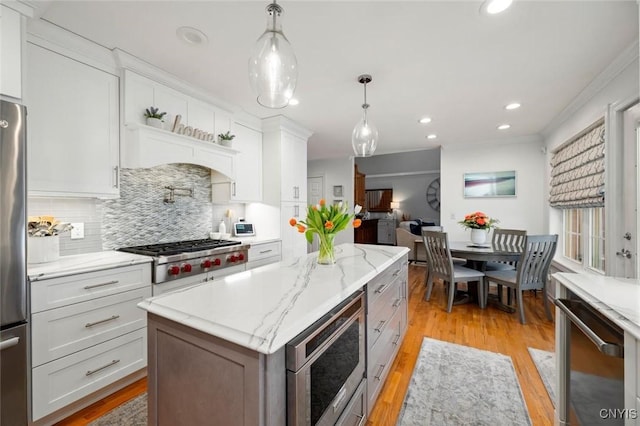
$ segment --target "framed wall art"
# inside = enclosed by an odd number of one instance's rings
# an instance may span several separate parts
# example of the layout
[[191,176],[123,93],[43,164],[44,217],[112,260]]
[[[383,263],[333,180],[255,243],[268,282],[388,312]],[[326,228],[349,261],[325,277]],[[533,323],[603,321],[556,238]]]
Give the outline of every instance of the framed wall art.
[[488,172],[464,173],[464,197],[468,198],[481,197],[516,197],[516,171],[500,171],[498,172]]

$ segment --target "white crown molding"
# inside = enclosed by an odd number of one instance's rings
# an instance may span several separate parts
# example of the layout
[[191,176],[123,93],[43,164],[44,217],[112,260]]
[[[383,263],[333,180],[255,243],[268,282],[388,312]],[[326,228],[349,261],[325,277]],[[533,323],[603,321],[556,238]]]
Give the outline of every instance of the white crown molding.
[[29,18],[32,18],[34,15],[34,11],[35,7],[32,2],[16,0],[2,0],[0,3],[1,4],[12,9]]
[[629,66],[639,57],[639,43],[636,39],[632,44],[625,49],[615,58],[613,62],[609,65],[593,80],[589,84],[582,92],[578,94],[564,110],[548,123],[541,133],[547,139],[552,132],[573,115]]
[[283,130],[302,138],[307,139],[313,134],[313,132],[290,119],[282,115],[276,115],[278,116],[269,117],[262,120],[262,128],[263,132],[271,132]]
[[119,75],[119,71],[110,50],[98,44],[59,27],[47,21],[40,19],[29,19],[27,25],[27,42],[34,44],[58,53],[114,75]]
[[120,68],[129,70],[179,91],[192,97],[225,110],[230,113],[240,112],[240,108],[203,91],[203,89],[195,86],[149,63],[118,48],[113,48],[113,55],[114,59]]

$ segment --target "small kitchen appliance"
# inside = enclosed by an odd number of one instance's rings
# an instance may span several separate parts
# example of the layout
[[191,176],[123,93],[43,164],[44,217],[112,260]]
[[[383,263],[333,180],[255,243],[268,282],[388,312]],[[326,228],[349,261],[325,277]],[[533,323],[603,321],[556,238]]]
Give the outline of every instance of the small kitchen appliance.
[[241,221],[241,222],[234,223],[234,235],[239,237],[246,236],[255,236],[255,229],[253,224],[246,222]]
[[129,247],[123,247],[118,250],[121,251],[154,257],[152,279],[153,283],[157,284],[228,268],[243,265],[248,261],[248,250],[250,246],[239,241],[204,239],[199,239]]

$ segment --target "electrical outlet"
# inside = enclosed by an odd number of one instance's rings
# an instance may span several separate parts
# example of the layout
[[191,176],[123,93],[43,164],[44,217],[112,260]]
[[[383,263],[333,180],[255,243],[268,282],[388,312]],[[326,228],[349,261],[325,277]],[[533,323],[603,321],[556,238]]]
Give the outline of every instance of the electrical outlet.
[[70,238],[73,239],[83,239],[84,237],[84,223],[71,223],[72,226]]
[[455,220],[456,218],[455,214],[453,213],[451,213],[450,218],[451,220]]

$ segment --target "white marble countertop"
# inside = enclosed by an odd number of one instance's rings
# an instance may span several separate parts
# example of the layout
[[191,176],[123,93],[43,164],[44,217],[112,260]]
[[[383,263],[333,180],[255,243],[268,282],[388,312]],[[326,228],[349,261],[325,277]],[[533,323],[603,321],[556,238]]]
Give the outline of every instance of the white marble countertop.
[[334,307],[408,252],[406,247],[353,244],[336,245],[336,265],[317,265],[317,252],[289,261],[283,261],[226,277],[218,281],[208,282],[142,301],[138,306],[152,313],[265,354],[272,354]]
[[105,251],[101,252],[95,252],[77,255],[63,256],[57,260],[52,262],[33,264],[27,264],[27,273],[30,280],[35,281],[88,272],[123,266],[152,262],[152,257],[116,251]]
[[552,276],[568,289],[587,302],[600,312],[619,326],[633,335],[636,339],[640,339],[640,281],[636,279],[615,278],[586,273],[556,273]]

